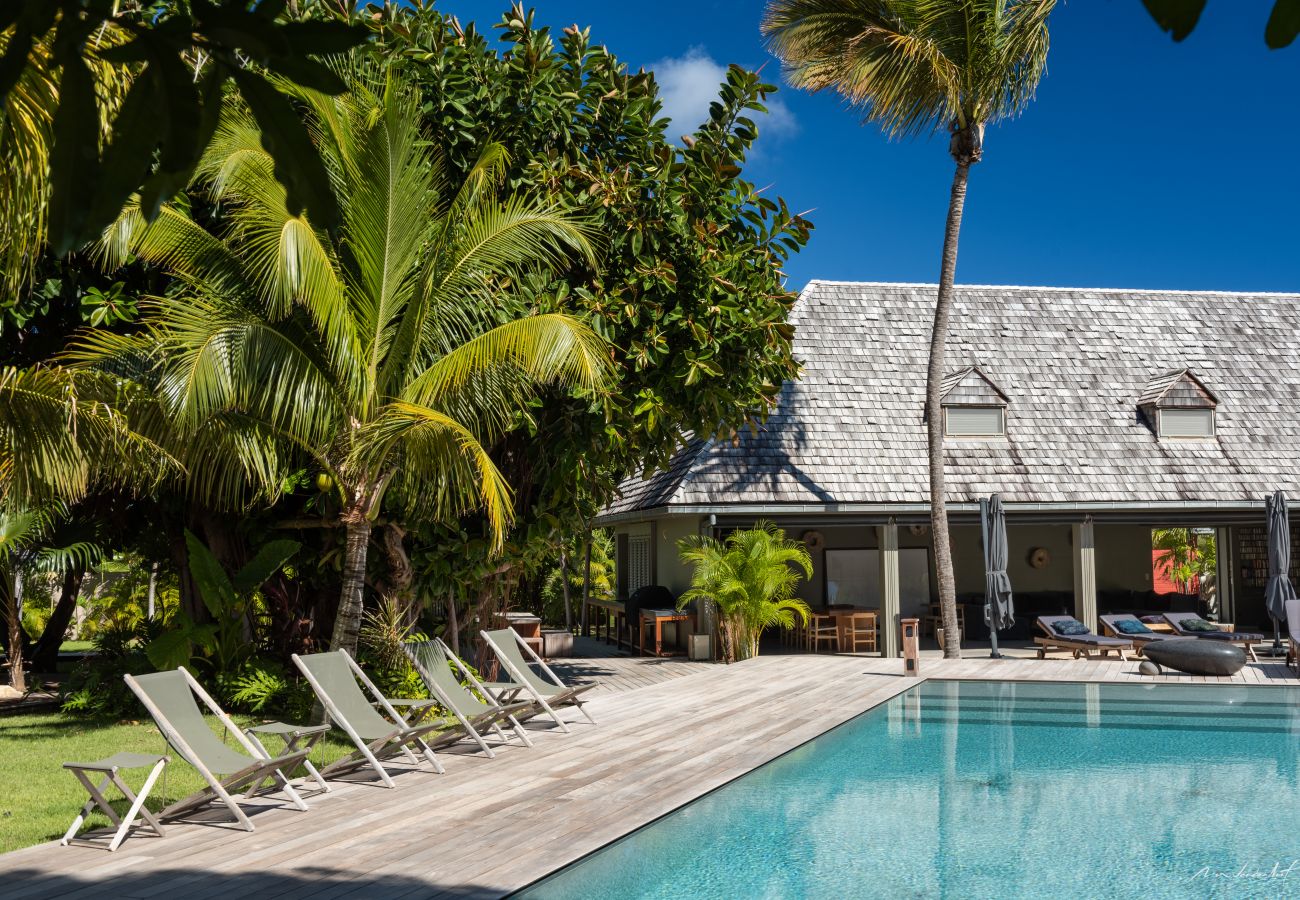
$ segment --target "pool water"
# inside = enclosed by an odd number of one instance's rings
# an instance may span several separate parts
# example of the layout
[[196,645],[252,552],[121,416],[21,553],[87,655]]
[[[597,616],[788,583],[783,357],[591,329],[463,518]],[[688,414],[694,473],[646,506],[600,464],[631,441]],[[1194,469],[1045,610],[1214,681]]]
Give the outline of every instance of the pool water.
[[567,898],[1122,897],[1300,897],[1300,689],[1260,687],[928,681],[555,874],[521,893],[528,898]]

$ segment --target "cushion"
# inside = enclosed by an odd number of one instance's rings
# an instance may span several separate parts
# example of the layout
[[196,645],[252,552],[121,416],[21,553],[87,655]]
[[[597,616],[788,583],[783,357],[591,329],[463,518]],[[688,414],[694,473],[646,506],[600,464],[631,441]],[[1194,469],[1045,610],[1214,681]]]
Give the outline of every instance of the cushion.
[[1057,634],[1065,636],[1081,635],[1090,634],[1089,630],[1086,625],[1074,619],[1068,619],[1052,623],[1053,628]]
[[1121,619],[1114,621],[1113,626],[1117,632],[1126,635],[1136,635],[1150,634],[1154,633],[1143,622],[1133,619]]
[[1182,630],[1190,632],[1202,633],[1215,632],[1219,631],[1216,625],[1199,618],[1187,618],[1179,620],[1179,625]]

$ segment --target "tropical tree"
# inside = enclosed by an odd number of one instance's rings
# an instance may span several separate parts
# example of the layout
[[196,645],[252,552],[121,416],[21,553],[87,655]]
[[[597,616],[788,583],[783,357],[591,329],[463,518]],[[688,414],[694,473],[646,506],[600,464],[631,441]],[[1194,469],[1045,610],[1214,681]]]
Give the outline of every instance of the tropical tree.
[[152,224],[133,205],[104,236],[104,257],[111,267],[134,255],[170,271],[178,286],[147,307],[145,330],[133,336],[89,333],[69,356],[78,365],[133,372],[152,386],[182,437],[204,431],[227,436],[208,456],[237,455],[244,479],[190,462],[193,489],[227,505],[246,501],[249,484],[273,499],[292,463],[304,458],[320,472],[319,483],[335,498],[337,512],[300,526],[342,527],[347,532],[342,589],[331,645],[356,649],[371,531],[386,502],[392,515],[449,518],[475,506],[484,510],[498,545],[513,515],[510,491],[484,445],[519,422],[531,394],[546,383],[593,392],[606,382],[611,366],[603,343],[589,328],[562,312],[539,313],[515,299],[514,287],[523,274],[595,264],[585,225],[558,207],[516,195],[501,196],[502,151],[489,144],[464,180],[454,181],[420,129],[418,103],[402,80],[357,69],[348,73],[350,93],[333,97],[284,85],[304,110],[339,206],[339,227],[328,232],[291,208],[255,116],[240,102],[231,100],[196,177],[230,224],[221,235],[205,229],[183,205],[166,205]]
[[[985,126],[1019,113],[1032,98],[1045,67],[1049,44],[1048,19],[1056,0],[860,0],[847,4],[838,0],[769,0],[762,29],[793,85],[814,91],[833,90],[893,139],[947,131],[955,169],[950,192],[926,382],[926,407],[933,545],[945,634],[958,634],[956,596],[944,488],[943,426],[940,399],[959,239],[970,168],[982,158]],[[960,657],[958,642],[946,642],[945,657]]]
[[734,531],[723,542],[705,535],[693,535],[678,542],[682,560],[694,566],[691,587],[679,597],[678,606],[683,608],[693,602],[713,603],[717,608],[725,662],[757,656],[762,632],[770,626],[791,628],[797,620],[806,622],[810,613],[807,603],[793,595],[801,575],[811,577],[812,561],[803,543],[785,539],[785,532],[769,522],[759,522],[753,528]]
[[7,626],[6,643],[11,687],[25,694],[24,651],[25,638],[22,623],[22,599],[24,580],[37,572],[61,571],[75,567],[85,568],[97,558],[97,549],[91,545],[77,544],[57,548],[43,545],[43,541],[60,516],[61,510],[56,507],[0,510],[0,595],[4,596]]

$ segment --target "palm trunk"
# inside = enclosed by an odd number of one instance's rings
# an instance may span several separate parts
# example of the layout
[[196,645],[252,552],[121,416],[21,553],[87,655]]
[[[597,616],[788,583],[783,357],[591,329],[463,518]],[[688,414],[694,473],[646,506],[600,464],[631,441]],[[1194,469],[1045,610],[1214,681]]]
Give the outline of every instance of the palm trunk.
[[562,549],[560,555],[561,584],[564,608],[565,625],[567,630],[572,631],[572,606],[570,585],[568,577],[569,573],[567,550]]
[[363,515],[344,516],[346,523],[346,543],[341,594],[330,645],[331,650],[346,649],[351,655],[356,653],[363,610],[363,596],[369,539],[373,527],[369,519]]
[[590,576],[591,569],[592,535],[589,527],[586,534],[583,558],[583,579],[582,600],[583,616],[586,617],[586,611],[590,598],[591,579]]
[[69,569],[65,573],[59,598],[43,632],[33,648],[32,655],[32,666],[35,672],[53,672],[57,669],[58,652],[67,632],[75,612],[85,572],[79,569]]
[[13,571],[7,571],[5,575],[8,583],[6,587],[8,620],[7,651],[11,686],[21,694],[26,694],[26,684],[23,666],[23,634],[21,620],[21,577]]
[[458,656],[460,655],[459,628],[456,593],[453,591],[446,600],[447,624],[447,631],[449,635],[449,644],[453,653]]
[[940,387],[945,373],[945,351],[953,295],[960,229],[964,207],[970,163],[959,157],[952,182],[939,285],[931,338],[927,376],[926,397],[932,537],[938,583],[942,623],[945,635],[944,658],[960,659],[956,602],[956,597],[948,518],[946,513],[943,428]]

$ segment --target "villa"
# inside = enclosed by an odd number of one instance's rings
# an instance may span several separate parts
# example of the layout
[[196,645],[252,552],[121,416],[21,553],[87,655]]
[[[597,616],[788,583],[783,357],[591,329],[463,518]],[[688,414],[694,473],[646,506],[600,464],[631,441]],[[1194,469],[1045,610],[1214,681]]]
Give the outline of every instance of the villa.
[[[1296,367],[1300,298],[1294,295],[991,286],[959,286],[948,345],[943,407],[956,584],[970,636],[981,637],[984,576],[977,501],[998,492],[1005,503],[1018,635],[1024,637],[1038,614],[1071,613],[1095,629],[1099,613],[1195,610],[1195,596],[1155,592],[1161,574],[1153,564],[1151,529],[1175,526],[1212,531],[1217,539],[1217,616],[1258,628],[1268,622],[1263,599],[1267,573],[1264,498],[1277,489],[1300,497],[1300,367]],[[679,560],[675,542],[690,533],[720,533],[767,518],[812,549],[815,576],[802,585],[802,597],[815,607],[837,601],[881,608],[883,652],[898,654],[899,617],[925,618],[937,592],[930,551],[924,391],[935,287],[931,285],[813,281],[803,291],[791,316],[803,378],[785,385],[776,408],[756,435],[742,432],[735,441],[692,440],[664,472],[627,482],[598,522],[616,531],[621,596],[652,583],[680,594],[691,575]]]

